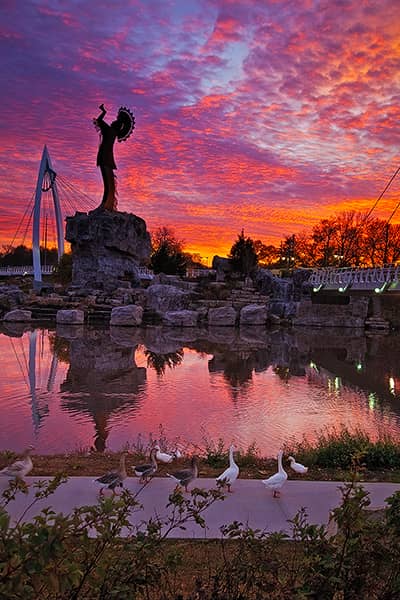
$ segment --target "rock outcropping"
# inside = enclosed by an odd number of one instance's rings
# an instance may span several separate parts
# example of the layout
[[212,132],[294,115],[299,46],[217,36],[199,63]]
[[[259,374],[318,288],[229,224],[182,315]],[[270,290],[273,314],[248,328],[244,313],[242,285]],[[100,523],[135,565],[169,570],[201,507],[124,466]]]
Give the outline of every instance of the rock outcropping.
[[18,286],[14,285],[0,285],[0,317],[7,312],[18,307],[19,306],[23,305],[25,298],[25,294],[20,290]]
[[72,279],[72,285],[92,289],[101,289],[110,292],[119,287],[122,281],[127,281],[134,285],[139,284],[138,265],[147,263],[151,250],[150,236],[147,231],[145,221],[139,217],[129,213],[102,211],[96,210],[88,214],[78,212],[72,217],[66,217],[66,240],[71,243],[73,260]]

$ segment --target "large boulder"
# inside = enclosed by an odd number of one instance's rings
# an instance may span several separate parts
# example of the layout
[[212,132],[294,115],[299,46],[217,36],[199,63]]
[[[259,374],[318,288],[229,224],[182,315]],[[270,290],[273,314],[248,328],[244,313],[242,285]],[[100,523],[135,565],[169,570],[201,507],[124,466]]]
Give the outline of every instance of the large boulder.
[[233,270],[232,263],[230,259],[222,257],[215,255],[212,261],[212,268],[216,273],[216,280],[219,282],[224,281],[226,276],[231,274]]
[[271,295],[272,293],[274,281],[276,278],[270,270],[259,268],[254,277],[254,283],[256,287],[259,292],[265,295]]
[[189,310],[182,310],[178,311],[170,311],[165,313],[163,317],[163,322],[165,325],[177,327],[196,327],[198,322],[198,315],[197,311]]
[[5,313],[23,304],[24,303],[25,295],[16,285],[10,285],[6,284],[0,286],[0,316]]
[[147,231],[145,221],[135,215],[128,213],[103,211],[98,209],[88,214],[78,212],[72,217],[66,217],[66,240],[71,243],[73,264],[72,271],[72,284],[83,288],[102,289],[109,292],[121,286],[121,281],[128,281],[135,285],[140,283],[138,268],[139,264],[144,264],[148,261],[151,250],[150,236]]
[[272,272],[267,269],[260,269],[255,273],[254,282],[256,288],[261,294],[267,295],[274,299],[278,299],[284,301],[293,300],[293,289],[294,287],[292,279],[287,279],[275,276]]
[[156,312],[161,315],[171,311],[184,310],[189,308],[192,296],[191,293],[180,289],[172,285],[160,284],[155,284],[150,286],[146,291],[146,308]]
[[250,304],[243,307],[240,312],[240,325],[265,325],[267,321],[268,317],[268,311],[266,305]]
[[208,312],[208,324],[211,326],[233,326],[236,324],[237,314],[235,309],[231,306],[221,306],[223,307],[210,308]]
[[65,309],[63,310],[58,310],[56,314],[56,322],[59,323],[71,324],[75,325],[80,325],[84,323],[84,318],[85,316],[83,311],[79,309]]
[[138,305],[126,305],[124,306],[115,307],[112,309],[111,316],[110,325],[115,326],[140,326],[142,322],[143,314],[143,308]]
[[27,322],[31,321],[32,317],[32,313],[30,310],[18,309],[14,309],[14,310],[7,312],[4,316],[4,321],[9,322]]

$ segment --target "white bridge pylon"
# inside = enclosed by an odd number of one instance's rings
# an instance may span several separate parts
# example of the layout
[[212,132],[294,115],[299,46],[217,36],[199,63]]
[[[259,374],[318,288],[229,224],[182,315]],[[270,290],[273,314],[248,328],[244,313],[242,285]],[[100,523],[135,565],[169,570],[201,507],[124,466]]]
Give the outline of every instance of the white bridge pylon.
[[[42,282],[42,273],[40,253],[40,220],[42,192],[51,190],[53,201],[56,220],[58,260],[64,253],[64,235],[62,217],[56,181],[56,173],[52,167],[49,152],[45,144],[43,151],[39,169],[35,195],[35,200],[33,216],[32,248],[33,252],[34,286],[40,287]],[[44,185],[47,179],[49,183],[49,187],[45,190]]]

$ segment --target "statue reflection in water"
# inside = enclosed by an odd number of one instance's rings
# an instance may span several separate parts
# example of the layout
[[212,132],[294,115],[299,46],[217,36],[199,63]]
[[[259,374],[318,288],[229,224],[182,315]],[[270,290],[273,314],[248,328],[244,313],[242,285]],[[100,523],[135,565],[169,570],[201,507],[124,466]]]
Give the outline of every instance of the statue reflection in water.
[[240,396],[246,397],[246,391],[253,381],[253,373],[267,370],[270,365],[270,355],[268,349],[251,349],[235,351],[231,348],[223,350],[220,348],[209,362],[208,367],[210,372],[215,373],[222,372],[224,378],[229,385],[230,393],[233,401],[237,401]]
[[61,386],[61,392],[69,392],[63,395],[62,402],[62,408],[70,412],[90,415],[94,422],[95,428],[94,448],[100,452],[104,452],[110,431],[109,423],[112,417],[122,413],[134,413],[138,408],[140,393],[146,381],[146,368],[137,366],[135,362],[135,352],[138,345],[120,345],[111,337],[109,331],[86,331],[85,336],[70,341],[70,366],[65,380]]

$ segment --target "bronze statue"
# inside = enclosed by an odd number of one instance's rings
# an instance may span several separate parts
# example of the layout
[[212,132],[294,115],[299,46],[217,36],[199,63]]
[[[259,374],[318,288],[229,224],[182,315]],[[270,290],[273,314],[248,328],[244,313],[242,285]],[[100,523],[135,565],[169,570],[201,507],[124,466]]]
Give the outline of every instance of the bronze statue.
[[99,209],[104,209],[110,211],[115,211],[117,207],[116,180],[114,170],[117,169],[114,158],[113,151],[114,142],[116,138],[120,142],[125,141],[131,134],[135,126],[135,120],[133,115],[129,109],[125,107],[120,107],[118,111],[117,118],[110,125],[104,121],[104,117],[107,111],[102,103],[99,107],[101,111],[99,116],[93,120],[94,124],[101,134],[101,140],[97,156],[97,164],[100,168],[103,180],[104,188],[104,193]]

